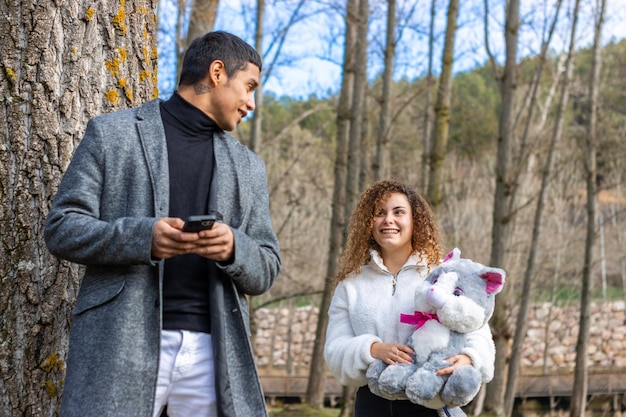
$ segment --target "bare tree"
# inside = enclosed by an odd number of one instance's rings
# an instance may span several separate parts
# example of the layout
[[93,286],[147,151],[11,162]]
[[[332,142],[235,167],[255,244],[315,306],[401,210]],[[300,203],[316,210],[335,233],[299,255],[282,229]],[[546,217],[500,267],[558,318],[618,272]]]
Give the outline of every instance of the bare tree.
[[[305,3],[305,0],[300,0],[292,11],[288,20],[284,25],[279,26],[276,32],[276,36],[272,37],[268,47],[264,52],[263,48],[264,30],[265,0],[257,0],[255,40],[255,48],[263,56],[264,60],[269,60],[264,65],[264,70],[255,93],[256,108],[253,115],[252,126],[250,138],[250,149],[257,153],[261,151],[262,136],[263,92],[263,86],[272,74],[275,67],[280,57],[281,52],[290,30],[296,22],[302,18],[301,10]],[[272,58],[268,59],[271,54]]]
[[366,109],[364,105],[366,93],[368,89],[367,70],[367,56],[368,42],[367,37],[369,26],[369,0],[359,0],[357,27],[357,33],[355,47],[355,71],[351,112],[351,119],[348,149],[346,192],[345,218],[348,219],[356,202],[360,193],[359,186],[362,158],[362,149],[363,113]]
[[[250,148],[253,152],[258,153],[260,147],[262,127],[262,112],[263,108],[262,104],[263,98],[263,88],[264,80],[260,78],[255,94],[256,107],[253,116],[250,143]],[[265,9],[265,0],[257,0],[257,12],[255,38],[255,47],[258,52],[263,50],[263,25]]]
[[108,0],[86,4],[82,2],[33,2],[29,0],[0,2],[0,65],[3,76],[0,80],[0,193],[2,200],[0,207],[0,331],[0,416],[57,416],[63,384],[71,314],[79,283],[81,268],[74,264],[60,261],[49,254],[43,241],[43,225],[58,184],[81,137],[88,118],[101,113],[136,105],[157,95],[156,78],[156,36],[155,1],[128,0],[124,3]]
[[576,347],[577,354],[574,375],[574,382],[570,408],[570,417],[583,417],[585,413],[587,390],[587,354],[589,342],[592,267],[594,245],[596,238],[596,210],[597,176],[596,156],[597,148],[597,118],[601,60],[601,37],[605,14],[606,0],[600,0],[594,31],[594,41],[592,51],[592,67],[589,84],[589,92],[588,105],[584,108],[587,113],[587,132],[583,149],[585,153],[585,167],[587,195],[587,220],[584,262],[582,274],[581,303],[580,307],[579,332]]
[[[177,84],[182,66],[182,61],[185,50],[187,46],[186,38],[184,38],[183,33],[184,22],[186,14],[187,4],[187,0],[178,0],[177,7],[175,30],[175,47],[176,71],[175,86]],[[161,9],[159,7],[159,12]]]
[[427,193],[427,197],[429,202],[436,212],[441,205],[442,201],[443,173],[443,166],[447,145],[449,125],[452,83],[453,77],[452,69],[454,58],[454,47],[457,23],[459,4],[458,0],[449,0],[445,42],[442,60],[442,69],[440,77],[435,108],[435,133],[430,155],[430,169]]
[[[511,197],[514,186],[511,176],[511,150],[514,133],[513,128],[514,106],[517,87],[517,51],[519,20],[519,0],[509,0],[506,5],[505,41],[506,55],[505,65],[500,80],[501,98],[496,169],[496,182],[493,217],[490,264],[494,266],[503,267],[507,264],[505,257],[513,214],[510,210]],[[496,359],[495,368],[501,370],[506,369],[506,357],[511,336],[507,324],[508,311],[511,300],[510,284],[497,301],[493,317],[491,321],[496,347]],[[503,413],[504,372],[497,372],[488,387],[485,399],[485,407],[489,410],[493,410],[499,415]],[[491,62],[496,62],[490,52]],[[489,45],[487,36],[486,41],[487,50]],[[488,0],[484,0],[487,9]]]
[[[341,248],[345,247],[345,240],[346,236],[345,229],[359,195],[361,181],[364,176],[363,161],[364,151],[364,141],[366,137],[367,129],[364,124],[367,119],[364,115],[367,109],[366,102],[368,87],[367,71],[368,45],[367,37],[369,26],[369,0],[358,0],[358,10],[355,46],[354,84],[352,90],[350,126],[347,153],[347,164],[344,216],[345,221]],[[352,413],[355,389],[344,385],[342,395],[343,399],[339,417],[349,417]]]
[[[527,118],[521,138],[519,148],[518,157],[515,158],[515,162],[511,168],[511,182],[518,185],[521,181],[520,178],[528,161],[530,154],[529,147],[529,141],[533,127],[538,133],[543,126],[544,119],[535,125],[535,112],[538,108],[539,90],[541,83],[543,71],[547,60],[548,49],[558,21],[562,0],[558,0],[556,4],[555,11],[551,24],[547,31],[547,38],[542,41],[541,50],[537,58],[537,63],[527,98],[527,105],[528,109]],[[517,193],[521,187],[517,185],[511,190],[510,207],[512,208],[516,203]],[[519,110],[513,126],[517,126],[519,120],[524,112]],[[544,105],[549,107],[552,99],[552,94],[548,94]],[[559,77],[557,72],[553,86],[558,83]],[[551,89],[550,93],[554,92]]]
[[213,30],[214,25],[219,5],[219,0],[193,0],[189,20],[189,27],[187,32],[186,45],[187,46],[195,39]]
[[423,125],[423,131],[422,169],[421,188],[426,191],[428,184],[429,160],[431,149],[432,121],[431,93],[433,82],[432,72],[434,48],[434,29],[436,13],[436,0],[431,0],[428,51],[428,66],[426,78],[426,94]]
[[[504,402],[504,415],[508,417],[512,415],[515,396],[517,378],[522,355],[522,349],[527,327],[527,316],[530,304],[532,280],[535,273],[535,265],[542,224],[543,210],[556,147],[562,134],[569,93],[569,82],[573,66],[573,56],[575,48],[575,40],[578,16],[579,0],[576,0],[574,8],[569,50],[567,55],[566,66],[553,134],[550,143],[541,178],[541,184],[535,213],[527,265],[524,274],[523,287],[516,322],[515,333],[510,355]],[[553,32],[558,19],[559,11],[562,1],[558,0],[557,6],[552,25],[549,31],[548,39],[544,42],[540,64],[541,68]],[[536,76],[536,82],[535,86],[539,83],[540,77]],[[529,117],[533,116],[531,111]]]
[[[616,240],[618,244],[618,247],[623,248],[626,244],[625,233],[623,229],[618,226],[618,214],[616,210],[616,205],[612,203],[611,208],[611,221],[613,226],[616,233]],[[620,267],[620,271],[622,286],[622,291],[625,304],[626,302],[626,254],[622,253],[619,261]]]
[[316,342],[313,349],[306,396],[306,402],[317,408],[323,407],[326,366],[323,355],[323,351],[326,338],[326,328],[328,324],[328,311],[334,289],[334,280],[337,270],[337,261],[342,248],[346,225],[345,212],[347,161],[347,152],[349,137],[355,68],[355,49],[358,21],[358,6],[359,0],[348,0],[346,7],[346,24],[342,84],[337,112],[337,131],[332,212],[328,253],[327,268],[322,299],[319,310],[319,316],[316,331]]
[[177,9],[175,30],[176,34],[176,80],[178,80],[182,66],[182,61],[186,50],[189,45],[194,39],[207,33],[213,30],[219,4],[219,0],[192,0],[191,9],[189,14],[187,34],[183,36],[183,31],[187,14],[188,3],[187,0],[177,0]]
[[387,7],[386,44],[384,54],[384,62],[383,83],[380,114],[376,147],[376,156],[374,168],[374,176],[377,181],[384,178],[386,170],[386,148],[390,134],[391,120],[391,95],[393,78],[395,51],[396,4],[395,0],[387,0]]

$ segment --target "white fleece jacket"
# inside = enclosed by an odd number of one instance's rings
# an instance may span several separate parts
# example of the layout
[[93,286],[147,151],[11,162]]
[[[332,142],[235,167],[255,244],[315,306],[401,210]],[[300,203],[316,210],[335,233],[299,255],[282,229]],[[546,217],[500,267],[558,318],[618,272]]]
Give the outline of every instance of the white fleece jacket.
[[[361,272],[340,281],[334,293],[329,310],[329,320],[324,351],[325,360],[331,372],[343,385],[358,387],[367,385],[366,372],[369,366],[376,359],[371,356],[370,349],[373,342],[394,342],[406,344],[414,327],[400,322],[400,314],[414,314],[414,295],[417,284],[427,278],[428,270],[420,255],[412,255],[395,277],[386,269],[378,252],[372,250],[372,261],[361,268]],[[462,352],[470,357],[475,367],[481,372],[484,382],[490,382],[494,373],[495,347],[489,327],[487,323],[480,329],[467,335],[467,343]],[[394,293],[394,277],[396,281]]]

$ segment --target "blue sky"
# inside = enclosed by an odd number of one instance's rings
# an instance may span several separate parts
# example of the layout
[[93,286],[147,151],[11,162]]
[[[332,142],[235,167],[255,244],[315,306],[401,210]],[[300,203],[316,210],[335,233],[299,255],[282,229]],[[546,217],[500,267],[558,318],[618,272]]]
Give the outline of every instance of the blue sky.
[[[279,59],[275,61],[276,46],[272,32],[281,29],[288,20],[297,0],[266,0],[264,59],[264,73],[275,62],[264,89],[278,96],[289,96],[295,98],[306,98],[312,95],[326,97],[339,91],[341,79],[341,65],[343,50],[343,9],[327,6],[346,3],[341,1],[305,1],[301,10],[302,19],[291,27],[282,48]],[[430,0],[397,0],[399,23],[405,28],[396,34],[401,36],[397,46],[394,77],[413,79],[425,76],[427,69],[428,28]],[[459,26],[456,39],[454,71],[465,71],[484,64],[487,58],[484,45],[482,0],[463,0],[459,12]],[[518,55],[522,57],[538,54],[540,48],[542,31],[546,24],[546,17],[554,14],[554,0],[521,0],[521,25]],[[175,14],[174,0],[161,0],[159,44],[159,88],[163,96],[169,96],[174,89],[173,49],[174,37],[173,18]],[[221,0],[214,29],[229,31],[253,43],[256,0]],[[372,80],[382,72],[386,6],[386,1],[370,0],[370,55],[367,74]],[[608,0],[607,15],[603,37],[604,43],[626,38],[626,0]],[[491,49],[497,57],[502,57],[504,48],[502,34],[504,0],[491,0],[489,19]],[[594,0],[582,0],[583,6],[576,43],[580,47],[589,46],[593,39],[593,20]],[[437,39],[434,60],[436,73],[441,58],[442,42],[445,25],[447,0],[436,0],[438,8],[435,31]],[[565,50],[569,41],[569,14],[562,18],[553,43],[553,51],[558,52]],[[573,0],[565,0],[561,15],[570,11]]]

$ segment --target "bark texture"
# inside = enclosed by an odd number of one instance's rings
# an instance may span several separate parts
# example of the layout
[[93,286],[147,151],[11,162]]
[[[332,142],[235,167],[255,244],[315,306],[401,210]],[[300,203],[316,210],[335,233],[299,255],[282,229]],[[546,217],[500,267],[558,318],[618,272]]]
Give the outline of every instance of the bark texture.
[[98,114],[136,105],[158,95],[156,80],[157,66],[155,0],[105,1],[97,2],[77,1],[34,2],[22,1],[0,2],[0,200],[0,349],[0,416],[48,416],[57,415],[63,384],[71,311],[79,285],[80,267],[56,259],[49,254],[43,241],[43,228],[49,207],[61,178],[82,135],[88,118]]

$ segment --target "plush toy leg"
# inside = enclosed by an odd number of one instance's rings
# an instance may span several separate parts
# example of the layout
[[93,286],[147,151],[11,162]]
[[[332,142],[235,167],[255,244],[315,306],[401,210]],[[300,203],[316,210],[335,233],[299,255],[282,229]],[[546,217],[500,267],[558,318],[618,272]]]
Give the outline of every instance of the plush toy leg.
[[378,380],[378,386],[381,393],[380,395],[388,399],[399,399],[404,397],[406,382],[409,376],[415,371],[415,364],[396,364],[387,367],[381,374]]
[[426,363],[423,367],[419,369],[409,377],[406,383],[406,390],[405,392],[409,400],[417,404],[424,405],[434,398],[440,391],[445,381],[444,377],[436,375],[436,369]]
[[380,360],[375,360],[369,367],[366,373],[366,377],[368,382],[368,386],[371,392],[378,396],[382,396],[378,381],[381,374],[386,368],[388,364],[386,364]]
[[443,401],[448,405],[452,407],[459,406],[463,406],[469,403],[477,394],[480,389],[482,382],[481,373],[472,366],[465,366],[456,370],[447,380],[441,394]]

